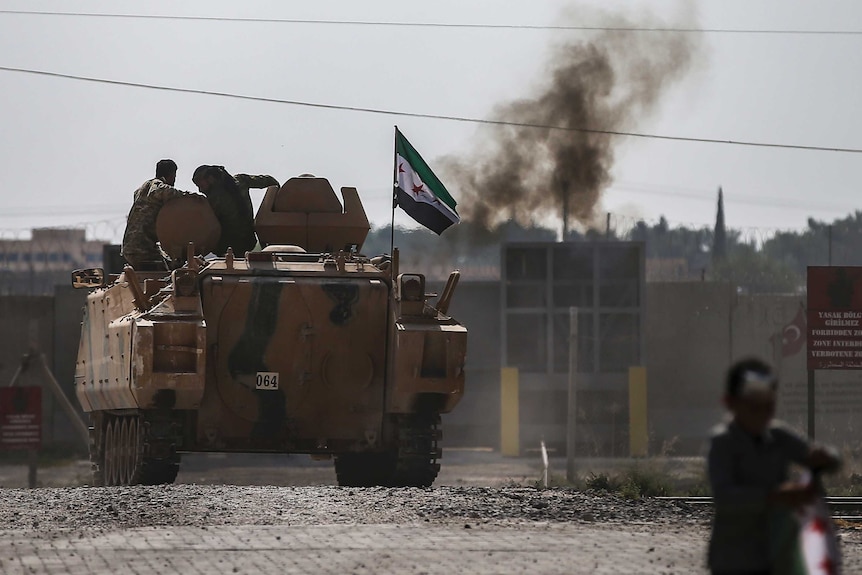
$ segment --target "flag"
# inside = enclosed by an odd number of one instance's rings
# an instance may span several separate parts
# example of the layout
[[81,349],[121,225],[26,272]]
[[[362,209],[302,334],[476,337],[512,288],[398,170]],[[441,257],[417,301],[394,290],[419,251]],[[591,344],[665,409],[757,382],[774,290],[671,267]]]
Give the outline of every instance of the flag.
[[792,321],[783,327],[782,332],[774,335],[772,339],[777,339],[781,345],[781,355],[784,357],[792,356],[800,352],[803,348],[806,342],[806,323],[804,305],[800,302],[796,315]]
[[807,575],[838,575],[841,571],[841,558],[834,526],[828,506],[821,496],[814,503],[801,510],[799,514],[802,555]]
[[[773,511],[770,529],[770,545],[772,572],[784,575],[840,575],[842,571],[842,560],[835,529],[829,508],[822,494],[818,494],[813,501],[794,511],[783,509]],[[816,481],[809,477],[808,481]]]
[[419,154],[396,127],[395,150],[395,165],[396,185],[395,201],[406,213],[419,223],[439,234],[452,225],[460,222],[460,217],[456,210],[456,202]]

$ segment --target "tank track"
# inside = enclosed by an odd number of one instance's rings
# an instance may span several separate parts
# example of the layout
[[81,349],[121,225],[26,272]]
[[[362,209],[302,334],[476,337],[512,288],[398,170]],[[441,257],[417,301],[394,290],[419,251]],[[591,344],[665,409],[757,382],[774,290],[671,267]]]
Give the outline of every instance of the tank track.
[[335,459],[335,469],[339,485],[357,487],[385,486],[392,487],[429,487],[435,480],[440,468],[438,461],[443,453],[438,444],[442,437],[440,427],[440,415],[435,414],[413,414],[396,416],[397,448],[383,453],[349,453],[338,455]]
[[440,465],[438,461],[442,456],[442,450],[439,446],[439,442],[442,438],[442,432],[439,428],[441,421],[439,414],[420,414],[399,415],[398,426],[398,448],[395,469],[389,484],[395,487],[428,487],[432,485],[440,470]]
[[180,457],[176,450],[176,436],[174,423],[170,417],[144,417],[139,413],[128,414],[94,413],[91,417],[89,429],[90,437],[90,458],[92,473],[92,486],[141,484],[154,485],[174,482],[179,470]]

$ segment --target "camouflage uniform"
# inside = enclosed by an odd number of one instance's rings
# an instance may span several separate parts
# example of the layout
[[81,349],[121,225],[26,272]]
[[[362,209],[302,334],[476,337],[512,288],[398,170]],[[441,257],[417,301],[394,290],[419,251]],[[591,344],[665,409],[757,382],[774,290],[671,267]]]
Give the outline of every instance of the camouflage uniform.
[[240,193],[240,197],[247,206],[249,213],[253,213],[253,209],[249,191],[250,188],[259,189],[266,188],[272,186],[280,186],[279,182],[273,177],[269,175],[259,175],[237,174],[234,178]]
[[254,249],[257,242],[254,230],[254,217],[249,188],[262,188],[279,184],[272,176],[264,175],[253,176],[244,174],[231,176],[220,167],[221,174],[213,185],[205,192],[212,208],[221,225],[222,233],[214,253],[223,256],[229,246],[237,256],[241,256],[246,252]]
[[147,181],[134,192],[134,199],[132,207],[128,215],[127,222],[122,244],[122,254],[131,265],[136,268],[143,267],[146,262],[162,262],[162,257],[157,248],[156,219],[161,208],[167,201],[190,194],[174,188],[159,178],[154,178]]

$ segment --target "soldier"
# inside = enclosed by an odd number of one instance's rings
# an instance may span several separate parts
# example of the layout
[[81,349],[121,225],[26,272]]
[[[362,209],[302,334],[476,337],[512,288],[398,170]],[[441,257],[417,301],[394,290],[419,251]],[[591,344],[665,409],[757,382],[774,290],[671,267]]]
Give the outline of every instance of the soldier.
[[133,204],[129,213],[123,240],[121,253],[133,268],[140,271],[164,269],[164,261],[157,247],[156,220],[161,207],[169,200],[191,194],[173,187],[176,177],[177,165],[173,160],[164,159],[157,162],[155,178],[148,180],[135,191]]
[[249,188],[263,188],[280,185],[273,176],[239,174],[232,176],[221,166],[201,165],[194,171],[193,180],[201,192],[206,195],[215,214],[221,224],[222,234],[214,252],[222,257],[229,246],[239,256],[253,249],[257,242],[254,230],[254,216]]

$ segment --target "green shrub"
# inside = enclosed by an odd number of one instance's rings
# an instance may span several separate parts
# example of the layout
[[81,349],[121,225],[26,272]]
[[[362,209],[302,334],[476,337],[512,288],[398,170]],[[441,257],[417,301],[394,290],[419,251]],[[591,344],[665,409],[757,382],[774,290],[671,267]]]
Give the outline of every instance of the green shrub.
[[619,489],[619,484],[607,474],[603,473],[596,474],[596,473],[591,472],[584,480],[584,485],[586,489],[599,491],[614,492]]
[[672,488],[669,480],[666,475],[635,465],[624,472],[620,480],[619,492],[621,496],[632,499],[637,499],[643,497],[668,496],[671,492]]

